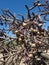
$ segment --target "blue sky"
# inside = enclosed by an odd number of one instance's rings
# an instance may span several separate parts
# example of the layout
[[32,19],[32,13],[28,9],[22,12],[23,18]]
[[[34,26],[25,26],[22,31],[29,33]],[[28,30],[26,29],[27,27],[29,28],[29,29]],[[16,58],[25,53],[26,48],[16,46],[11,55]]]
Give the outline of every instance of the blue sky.
[[0,3],[0,9],[5,8],[7,8],[11,10],[11,11],[16,13],[17,15],[19,12],[23,14],[27,11],[26,10],[24,5],[26,4],[31,5],[34,0],[1,0]]
[[[21,17],[17,15],[20,14],[20,13],[24,15],[25,16],[27,12],[27,11],[24,5],[26,4],[30,7],[31,7],[33,2],[38,0],[0,0],[0,12],[1,14],[1,9],[9,9],[12,13],[16,13],[16,17],[19,18]],[[47,26],[45,27],[46,29],[49,24],[49,22],[46,23]],[[43,0],[40,1],[43,2]],[[36,9],[33,10],[36,11]],[[36,12],[35,11],[35,13],[36,13]]]

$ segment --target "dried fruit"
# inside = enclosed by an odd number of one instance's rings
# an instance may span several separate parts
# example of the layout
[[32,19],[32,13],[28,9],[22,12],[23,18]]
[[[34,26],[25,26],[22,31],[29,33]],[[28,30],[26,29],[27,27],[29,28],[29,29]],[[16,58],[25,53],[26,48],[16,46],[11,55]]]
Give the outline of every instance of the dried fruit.
[[23,22],[23,26],[26,27],[27,25],[27,23]]

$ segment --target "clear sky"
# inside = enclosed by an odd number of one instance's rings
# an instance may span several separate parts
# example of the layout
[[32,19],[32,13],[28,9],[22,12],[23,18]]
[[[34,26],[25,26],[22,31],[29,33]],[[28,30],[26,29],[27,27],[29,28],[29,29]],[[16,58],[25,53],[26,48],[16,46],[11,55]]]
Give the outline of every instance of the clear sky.
[[[31,7],[34,1],[38,1],[36,0],[0,0],[0,12],[1,14],[1,9],[9,9],[12,13],[16,13],[17,18],[19,18],[18,14],[20,14],[20,13],[24,15],[25,16],[27,12],[27,11],[24,5],[26,4],[30,7]],[[49,24],[49,22],[46,23],[47,26],[45,27],[46,29]],[[43,0],[39,0],[42,2],[43,2]],[[36,11],[36,10],[37,9],[33,10]]]
[[34,0],[0,0],[0,9],[5,8],[7,8],[11,10],[11,11],[16,13],[16,14],[20,13],[25,14],[26,12],[25,6],[24,5],[26,4],[31,5]]

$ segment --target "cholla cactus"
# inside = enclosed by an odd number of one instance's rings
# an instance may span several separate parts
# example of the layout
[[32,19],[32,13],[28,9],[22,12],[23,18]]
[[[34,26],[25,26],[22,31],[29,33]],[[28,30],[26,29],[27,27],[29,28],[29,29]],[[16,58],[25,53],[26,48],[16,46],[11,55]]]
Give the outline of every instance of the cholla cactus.
[[[49,46],[47,42],[48,40],[47,41],[48,35],[47,34],[47,30],[43,29],[42,27],[45,23],[44,21],[43,23],[41,16],[43,16],[45,20],[49,20],[45,17],[48,15],[49,15],[48,6],[48,1],[45,1],[42,5],[42,3],[39,2],[41,1],[37,1],[33,3],[35,5],[30,8],[26,5],[25,6],[28,12],[27,15],[27,19],[24,19],[24,16],[20,14],[18,15],[21,16],[22,16],[22,20],[17,19],[14,13],[13,15],[9,10],[5,9],[2,10],[3,14],[0,16],[1,24],[1,25],[4,24],[9,26],[9,29],[7,30],[4,29],[5,33],[2,31],[2,33],[0,35],[1,37],[0,38],[3,40],[0,40],[1,43],[5,43],[3,44],[1,44],[1,49],[4,49],[0,52],[3,54],[3,61],[4,65],[14,65],[12,64],[17,65],[15,64],[19,65],[20,64],[21,65],[21,61],[24,60],[24,63],[31,65],[42,65],[40,64],[45,65],[47,64],[43,61],[45,61],[42,56],[46,57],[47,58],[44,54],[43,56],[43,51],[44,53],[46,49],[46,53],[49,48]],[[33,11],[31,15],[30,12],[30,11],[35,8],[38,7],[41,13],[42,14],[37,13],[39,14],[35,14]],[[15,37],[7,36],[6,31],[11,31],[17,36]],[[42,8],[40,10],[41,5],[44,9],[45,10],[41,10]],[[3,23],[1,22],[4,21]]]

